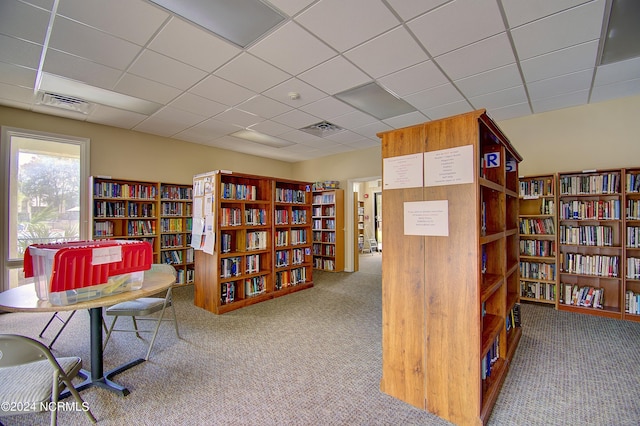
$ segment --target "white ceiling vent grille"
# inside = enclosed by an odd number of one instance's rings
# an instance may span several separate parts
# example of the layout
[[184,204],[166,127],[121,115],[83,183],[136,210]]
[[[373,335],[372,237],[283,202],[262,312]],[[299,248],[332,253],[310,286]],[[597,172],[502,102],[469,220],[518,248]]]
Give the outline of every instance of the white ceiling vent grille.
[[300,130],[311,134],[316,136],[323,137],[329,136],[346,130],[336,125],[326,121],[324,121],[302,128]]
[[85,100],[71,96],[64,95],[50,92],[40,92],[39,95],[38,104],[67,110],[81,113],[87,115],[90,111],[91,104]]

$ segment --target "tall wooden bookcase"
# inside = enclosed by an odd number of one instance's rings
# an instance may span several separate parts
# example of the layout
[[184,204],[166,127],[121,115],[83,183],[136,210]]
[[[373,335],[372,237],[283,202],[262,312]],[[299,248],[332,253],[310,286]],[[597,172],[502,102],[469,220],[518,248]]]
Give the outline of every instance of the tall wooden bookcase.
[[[504,135],[482,110],[379,134],[382,140],[384,209],[382,222],[385,245],[382,255],[382,334],[383,365],[381,391],[457,424],[482,424],[488,419],[521,334],[520,327],[513,327],[512,316],[519,294],[518,249],[518,162],[522,159]],[[395,188],[391,182],[394,178],[392,167],[404,162],[397,172],[410,177],[424,172],[422,183],[406,184],[415,180],[398,177]]]
[[557,281],[557,229],[556,206],[556,176],[552,174],[522,177],[518,180],[520,184],[519,220],[520,242],[520,300],[535,302],[557,305],[558,300]]
[[201,239],[193,244],[198,248],[195,253],[196,267],[194,293],[194,304],[217,315],[312,286],[311,221],[311,185],[305,182],[221,171],[214,171],[194,176],[194,238]]
[[[625,311],[624,299],[625,295],[624,266],[625,252],[624,169],[559,173],[558,220],[560,224],[559,235],[559,276],[561,299],[558,308],[565,311],[579,312],[621,319]],[[630,194],[628,198],[633,199],[634,195]]]
[[91,201],[92,217],[92,238],[96,240],[103,239],[133,239],[147,241],[152,245],[154,263],[168,263],[173,265],[177,272],[176,286],[193,283],[194,269],[193,251],[189,246],[190,242],[191,210],[191,186],[159,182],[137,181],[96,176],[91,178],[92,197]]
[[344,271],[344,190],[340,189],[330,189],[332,190],[313,191],[313,258],[314,268],[321,270],[333,272]]
[[626,212],[624,216],[625,223],[624,230],[625,234],[624,259],[624,270],[625,284],[623,297],[624,315],[624,319],[640,322],[640,168],[625,170],[625,176],[624,183]]

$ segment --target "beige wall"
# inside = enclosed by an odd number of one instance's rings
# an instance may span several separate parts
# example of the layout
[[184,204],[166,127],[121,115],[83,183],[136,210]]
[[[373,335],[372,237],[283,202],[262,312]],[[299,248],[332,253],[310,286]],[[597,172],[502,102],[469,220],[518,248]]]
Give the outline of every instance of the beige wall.
[[616,100],[570,108],[509,120],[497,122],[501,128],[524,159],[520,166],[520,176],[595,169],[634,167],[640,167],[640,95]]
[[117,178],[187,184],[191,183],[193,175],[218,169],[223,169],[252,174],[294,179],[291,163],[267,159],[202,145],[96,124],[56,117],[0,106],[0,125],[63,135],[89,138],[91,149],[91,174],[111,176]]

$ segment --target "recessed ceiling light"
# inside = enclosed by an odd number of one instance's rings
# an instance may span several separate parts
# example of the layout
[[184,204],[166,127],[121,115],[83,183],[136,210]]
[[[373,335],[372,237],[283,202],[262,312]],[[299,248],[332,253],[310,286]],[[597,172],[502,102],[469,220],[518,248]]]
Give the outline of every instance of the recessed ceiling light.
[[149,0],[161,7],[198,25],[241,47],[246,47],[261,37],[270,30],[285,20],[284,16],[265,3],[259,0]]
[[640,2],[637,0],[613,0],[604,45],[603,51],[600,63],[604,65],[640,56]]
[[375,83],[373,82],[336,94],[335,96],[345,102],[357,109],[373,116],[381,120],[417,111],[412,105],[396,97]]
[[294,143],[249,129],[243,129],[245,130],[236,131],[230,135],[233,136],[271,147],[280,148],[288,146],[294,145]]

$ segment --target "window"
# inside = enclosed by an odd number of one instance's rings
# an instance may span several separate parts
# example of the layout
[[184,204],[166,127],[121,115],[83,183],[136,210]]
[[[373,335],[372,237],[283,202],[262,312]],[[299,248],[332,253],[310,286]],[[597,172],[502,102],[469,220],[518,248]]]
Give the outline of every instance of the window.
[[1,213],[3,230],[2,237],[2,283],[0,290],[5,290],[25,283],[22,271],[24,252],[30,244],[84,240],[89,235],[86,202],[89,171],[89,140],[11,128],[2,128],[2,145],[0,153],[3,165],[2,182],[3,207]]

